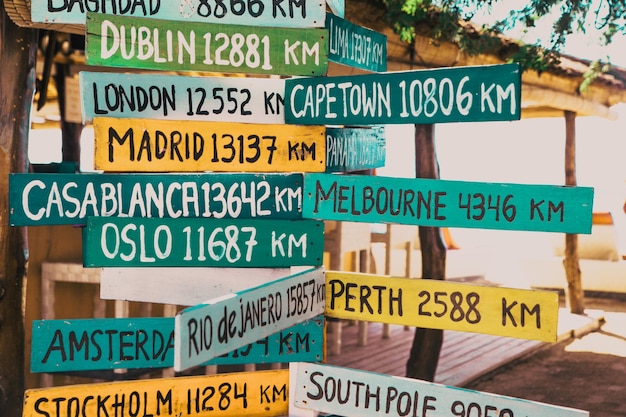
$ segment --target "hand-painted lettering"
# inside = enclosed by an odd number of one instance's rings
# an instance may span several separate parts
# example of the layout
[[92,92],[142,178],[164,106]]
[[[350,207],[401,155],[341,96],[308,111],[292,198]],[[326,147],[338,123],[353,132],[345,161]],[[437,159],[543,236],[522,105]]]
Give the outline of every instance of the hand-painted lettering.
[[350,320],[360,320],[438,329],[456,330],[507,336],[533,340],[555,341],[556,337],[556,330],[558,311],[558,300],[555,293],[507,288],[484,287],[431,280],[420,280],[328,271],[326,276],[327,280],[326,293],[327,300],[325,314],[329,317]]
[[[90,64],[165,70],[172,69],[194,71],[198,70],[226,72],[295,75],[324,75],[327,69],[326,31],[322,29],[280,28],[193,22],[188,22],[182,25],[174,21],[94,14],[90,13],[87,20],[87,60]],[[226,2],[217,2],[212,12],[226,13]],[[208,12],[212,9],[206,1],[196,10]]]
[[[166,220],[146,219],[90,217],[85,232],[86,246],[84,252],[84,264],[92,266],[127,266],[140,265],[163,266],[267,266],[274,267],[300,265],[319,265],[321,261],[323,230],[322,223],[314,221],[288,222],[279,221],[264,223],[242,220],[238,221],[190,219],[170,219]],[[281,231],[283,227],[290,228],[293,232],[286,233]]]
[[[295,79],[286,81],[286,98],[290,104],[286,109],[286,123],[314,124],[318,123],[352,125],[423,123],[501,120],[515,120],[520,118],[520,70],[516,64],[455,68],[440,70],[425,70],[324,78]],[[375,48],[362,36],[349,36],[339,30],[331,22],[331,51],[330,58],[342,59],[352,40],[354,46],[348,64],[357,65],[369,57],[376,57],[374,53],[362,54],[363,48],[378,52],[382,48]]]
[[591,224],[591,202],[593,198],[593,188],[540,185],[504,184],[384,177],[377,176],[317,174],[305,174],[303,210],[303,217],[330,220],[375,223],[390,223],[429,226],[465,227],[488,229],[544,231],[574,233],[589,233]]
[[[247,346],[271,334],[285,330],[289,327],[320,314],[324,308],[323,269],[311,269],[264,285],[208,301],[204,304],[186,309],[176,315],[175,340],[175,356],[174,369],[180,370],[204,363],[228,352]],[[281,352],[305,350],[310,348],[308,336],[296,336],[296,346],[293,345],[293,334],[287,332],[275,340]],[[203,343],[198,332],[188,323],[201,323],[209,321],[213,325],[205,330],[212,332],[211,336],[202,336],[205,340],[210,339],[212,343]],[[242,350],[237,355],[246,355],[246,350]]]
[[356,417],[396,416],[411,417],[428,417],[439,416],[462,417],[508,417],[538,415],[549,417],[586,417],[588,412],[564,407],[532,402],[527,400],[487,393],[465,390],[410,378],[398,377],[320,364],[298,363],[292,365],[298,389],[294,391],[294,406],[326,414]]
[[134,15],[138,15],[146,17],[158,14],[161,7],[161,0],[135,0],[133,1],[123,0],[47,0],[47,11],[53,13],[64,12],[71,13],[75,9],[83,14],[87,12],[94,12],[108,14],[124,15],[129,14]]

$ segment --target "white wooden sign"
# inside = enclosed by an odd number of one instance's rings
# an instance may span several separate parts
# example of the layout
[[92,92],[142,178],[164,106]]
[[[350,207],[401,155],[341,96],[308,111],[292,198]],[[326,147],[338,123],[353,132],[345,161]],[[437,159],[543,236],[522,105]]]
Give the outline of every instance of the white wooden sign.
[[325,304],[324,294],[325,278],[323,268],[316,268],[292,275],[280,280],[209,301],[202,305],[191,307],[177,314],[175,322],[175,347],[174,370],[181,371],[208,361],[216,357],[308,319],[323,313]]
[[182,268],[147,268],[138,267],[134,268],[102,268],[100,290],[100,298],[122,300],[190,306],[198,304],[214,298],[234,293],[288,276],[290,272],[290,268],[206,268],[202,267]]
[[550,417],[588,417],[589,413],[585,411],[482,392],[461,389],[419,380],[385,375],[332,366],[299,362],[290,364],[290,374],[296,373],[295,379],[298,389],[290,391],[290,415],[306,415],[296,413],[300,408],[349,417],[403,416],[422,417],[472,417],[476,416],[493,417],[529,417],[533,416]]

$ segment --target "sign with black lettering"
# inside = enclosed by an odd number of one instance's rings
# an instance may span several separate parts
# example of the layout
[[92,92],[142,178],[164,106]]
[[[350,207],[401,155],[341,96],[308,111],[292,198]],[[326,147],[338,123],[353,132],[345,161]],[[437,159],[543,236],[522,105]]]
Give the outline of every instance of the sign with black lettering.
[[301,211],[303,176],[299,174],[216,173],[176,174],[36,174],[9,174],[9,225],[16,226],[72,224],[84,225],[89,216],[113,217],[186,218],[190,217],[222,219],[252,218],[301,219]]
[[103,217],[89,217],[83,232],[83,264],[87,267],[114,267],[137,266],[169,267],[192,266],[264,267],[315,266],[322,265],[324,222],[308,220],[291,221],[287,220],[264,221],[260,220],[227,220],[186,218],[170,219]]
[[450,122],[504,121],[521,119],[521,70],[518,64],[504,64],[483,66],[446,68],[335,77],[319,77],[286,79],[285,105],[285,123],[296,124],[359,125],[403,124],[428,124]]
[[442,227],[457,227],[508,230],[521,230],[587,234],[591,233],[593,199],[594,191],[592,187],[578,187],[468,182],[415,178],[416,179],[355,175],[305,174],[303,198],[303,218],[374,223],[390,223]]
[[588,417],[589,413],[585,411],[494,394],[451,387],[415,379],[380,374],[320,364],[292,363],[290,366],[291,382],[299,388],[290,392],[295,395],[290,400],[290,415],[295,415],[298,408],[350,417],[375,417],[379,416],[462,417],[484,416],[497,417],[531,416],[554,417]]
[[[58,372],[121,369],[140,369],[172,367],[174,362],[174,317],[164,317],[162,318],[115,318],[60,320],[34,320],[32,327],[31,372]],[[248,364],[277,363],[294,361],[311,362],[321,362],[324,355],[324,320],[322,315],[268,336],[248,345],[213,359],[204,365],[224,364]]]
[[175,330],[175,351],[174,370],[181,371],[208,361],[216,357],[254,342],[274,333],[316,316],[324,312],[324,268],[307,270],[267,284],[211,300],[203,304],[186,309],[176,315]]
[[157,0],[30,0],[32,22],[75,24],[85,24],[87,12],[92,12],[127,16],[144,17],[185,22],[222,23],[245,25],[285,27],[322,27],[324,22],[325,1],[275,0]]
[[230,77],[206,77],[157,74],[140,74],[104,72],[89,72],[83,71],[79,73],[83,110],[83,122],[91,121],[95,117],[135,118],[173,120],[217,121],[224,122],[270,124],[284,124],[284,79],[274,78]]
[[95,140],[94,165],[96,169],[107,171],[156,172],[195,172],[199,171],[258,172],[324,172],[326,167],[325,156],[325,126],[306,126],[186,121],[135,119],[97,118],[93,122]]
[[558,293],[554,292],[462,284],[428,279],[415,279],[326,271],[326,316],[342,319],[377,322],[427,328],[462,331],[550,342],[556,342],[559,307]]
[[188,306],[199,304],[207,300],[264,284],[286,276],[290,274],[290,268],[246,268],[210,267],[186,267],[182,268],[170,267],[125,267],[113,268],[101,268],[100,277],[100,299],[122,300]]
[[333,14],[327,12],[326,21],[326,28],[329,32],[329,61],[337,63],[375,72],[383,72],[387,70],[387,36],[366,28],[356,25]]
[[191,71],[280,75],[325,75],[328,67],[327,31],[323,29],[309,29],[247,26],[190,22],[183,24],[179,22],[155,19],[87,13],[86,60],[88,65],[173,71]]
[[344,172],[360,170],[372,169],[385,166],[386,157],[386,141],[385,132],[383,127],[362,128],[329,128],[326,129],[326,172]]
[[289,406],[288,400],[289,370],[226,373],[211,375],[111,382],[26,390],[24,397],[23,417],[33,417],[120,416],[188,416],[205,417],[209,415],[224,417],[238,417],[249,415],[264,417],[282,416],[287,414]]

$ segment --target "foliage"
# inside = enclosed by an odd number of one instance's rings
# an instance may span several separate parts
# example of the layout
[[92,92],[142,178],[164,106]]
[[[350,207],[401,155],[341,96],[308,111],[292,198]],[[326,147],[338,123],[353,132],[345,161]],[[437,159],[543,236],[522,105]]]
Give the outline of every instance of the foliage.
[[[426,35],[436,40],[456,42],[465,52],[472,54],[486,52],[506,54],[506,59],[520,63],[525,69],[534,69],[541,72],[558,63],[558,57],[566,43],[569,35],[576,33],[587,33],[588,29],[593,29],[601,34],[600,45],[610,44],[616,34],[626,34],[626,3],[622,0],[527,0],[529,3],[519,9],[512,9],[506,18],[488,25],[478,26],[469,23],[478,12],[484,11],[488,13],[498,0],[374,0],[383,3],[386,7],[386,17],[403,40],[410,43],[418,33]],[[502,42],[502,34],[516,28],[530,29],[547,19],[553,19],[550,38],[546,45],[534,44],[527,45]]]

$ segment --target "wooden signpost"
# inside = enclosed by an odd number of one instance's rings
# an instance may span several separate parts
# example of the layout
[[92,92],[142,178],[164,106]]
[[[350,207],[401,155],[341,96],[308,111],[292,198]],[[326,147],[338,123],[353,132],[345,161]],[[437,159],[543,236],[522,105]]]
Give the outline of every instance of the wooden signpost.
[[358,68],[375,72],[383,72],[387,70],[387,37],[379,33],[363,27],[356,25],[333,14],[327,12],[326,21],[326,28],[329,32],[329,53],[328,57],[330,61]]
[[134,267],[111,268],[107,267],[101,269],[100,280],[100,299],[121,300],[187,306],[199,304],[208,300],[237,292],[264,284],[290,275],[290,268],[237,268],[215,267],[157,268]]
[[381,167],[385,165],[386,157],[386,141],[384,127],[374,127],[370,128],[326,128],[326,172],[343,172],[370,169]]
[[83,232],[83,264],[87,267],[153,266],[158,267],[202,266],[248,267],[285,267],[301,265],[317,266],[322,264],[324,227],[322,222],[307,220],[294,221],[286,220],[262,220],[168,219],[131,218],[111,217],[89,217]]
[[399,416],[446,417],[454,416],[465,417],[483,416],[498,417],[532,416],[553,417],[588,417],[589,413],[585,411],[482,392],[461,389],[414,379],[392,376],[325,365],[302,363],[291,363],[290,372],[294,373],[297,389],[290,392],[296,395],[290,399],[290,415],[295,415],[294,407],[351,417]]
[[95,151],[94,164],[96,169],[107,171],[164,172],[228,171],[233,172],[290,172],[294,171],[309,172],[325,172],[325,128],[321,126],[306,126],[205,122],[187,122],[137,119],[94,118]]
[[186,309],[176,315],[175,332],[175,351],[174,370],[181,371],[208,361],[216,357],[254,342],[271,334],[318,315],[324,313],[324,272],[322,268],[308,270],[271,283],[209,301],[207,303]]
[[[80,77],[84,121],[93,120],[96,140],[95,168],[106,171],[154,172],[227,171],[233,174],[11,176],[11,225],[86,224],[83,237],[84,265],[102,267],[102,297],[192,306],[170,318],[35,321],[33,331],[32,367],[35,372],[173,366],[177,372],[199,365],[321,360],[324,345],[322,312],[330,317],[477,332],[549,341],[556,340],[557,296],[552,293],[332,272],[326,276],[322,267],[296,272],[294,266],[319,266],[323,256],[323,222],[310,219],[590,234],[593,189],[321,174],[292,175],[240,173],[245,172],[332,172],[371,169],[385,164],[383,128],[324,128],[338,126],[518,120],[521,113],[521,69],[514,64],[413,71],[325,78],[329,60],[373,72],[386,71],[386,37],[343,20],[344,1],[328,0],[328,6],[337,16],[324,14],[325,4],[318,1],[141,1],[33,0],[33,21],[86,24],[86,64],[154,70],[301,76],[314,78],[262,79],[82,73]],[[290,370],[85,385],[26,391],[23,416],[72,417],[92,415],[123,416],[276,416],[310,410],[347,416],[508,417],[537,414],[548,417],[584,417],[586,412],[406,379],[327,366],[295,362]]]
[[452,122],[501,121],[518,120],[521,114],[521,69],[516,63],[484,66],[445,68],[426,70],[332,77],[295,78],[286,80],[285,105],[285,123],[312,125],[323,124],[338,125],[425,124]]
[[284,124],[284,79],[272,78],[226,77],[207,77],[155,74],[128,74],[84,71],[79,74],[82,99],[83,121],[91,121],[95,117],[138,118],[152,119],[210,121],[267,124]]
[[176,71],[192,71],[281,75],[323,75],[327,72],[328,58],[327,31],[323,29],[311,29],[264,27],[188,22],[183,25],[179,22],[144,18],[87,13],[86,58],[88,65]]
[[289,406],[287,394],[289,387],[289,370],[284,370],[228,373],[206,376],[184,377],[91,384],[27,390],[25,394],[23,417],[128,416],[154,416],[239,417],[247,415],[262,417],[281,416],[287,414]]
[[245,218],[301,219],[302,186],[303,178],[301,174],[210,173],[191,174],[25,174],[9,174],[9,200],[10,210],[9,225],[16,226],[68,224],[84,225],[89,216],[102,216],[172,218],[190,217],[219,219],[226,218],[234,219]]
[[356,175],[305,174],[303,198],[303,217],[330,220],[377,223],[392,223],[428,226],[540,231],[570,233],[591,233],[594,188],[586,187],[485,183],[440,180],[381,177],[372,177]]
[[[35,320],[32,326],[31,372],[57,372],[123,369],[140,369],[173,367],[174,361],[174,317],[163,318],[121,318],[65,320]],[[294,361],[311,362],[321,362],[324,356],[324,320],[322,315],[312,319],[302,322],[211,360],[203,365],[249,364],[278,363]]]
[[324,22],[325,1],[299,1],[291,0],[286,2],[270,0],[210,2],[205,0],[181,0],[177,1],[167,0],[104,1],[82,0],[31,0],[31,18],[33,22],[73,24],[85,24],[87,12],[96,12],[109,14],[170,20],[181,22],[223,23],[258,26],[293,27],[322,27]]
[[426,328],[454,330],[552,342],[556,342],[559,305],[558,294],[554,292],[471,285],[425,279],[400,278],[354,273],[326,271],[326,316],[342,319],[378,322]]

